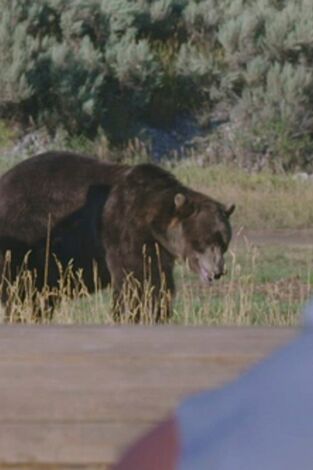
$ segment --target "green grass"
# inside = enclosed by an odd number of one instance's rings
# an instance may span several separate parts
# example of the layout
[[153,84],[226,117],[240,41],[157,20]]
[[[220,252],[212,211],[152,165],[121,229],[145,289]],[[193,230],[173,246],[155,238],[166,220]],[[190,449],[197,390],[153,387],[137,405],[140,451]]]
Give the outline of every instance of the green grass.
[[313,257],[313,248],[293,248],[281,246],[264,246],[260,247],[250,247],[247,252],[245,247],[236,247],[230,257],[230,273],[211,288],[203,288],[194,276],[179,269],[178,276],[181,287],[178,291],[174,319],[175,323],[217,325],[294,325],[298,322],[301,309],[304,304],[309,298],[312,291],[313,281],[312,265]]

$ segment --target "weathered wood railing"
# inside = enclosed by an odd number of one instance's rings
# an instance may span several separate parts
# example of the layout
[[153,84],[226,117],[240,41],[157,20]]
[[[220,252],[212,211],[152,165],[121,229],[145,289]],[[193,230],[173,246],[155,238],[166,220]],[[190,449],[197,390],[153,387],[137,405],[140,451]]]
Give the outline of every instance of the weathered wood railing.
[[0,331],[0,468],[39,469],[108,468],[122,449],[154,423],[160,420],[186,395],[202,389],[216,387],[230,380],[295,335],[294,329],[253,328],[121,327],[54,327],[1,326]]

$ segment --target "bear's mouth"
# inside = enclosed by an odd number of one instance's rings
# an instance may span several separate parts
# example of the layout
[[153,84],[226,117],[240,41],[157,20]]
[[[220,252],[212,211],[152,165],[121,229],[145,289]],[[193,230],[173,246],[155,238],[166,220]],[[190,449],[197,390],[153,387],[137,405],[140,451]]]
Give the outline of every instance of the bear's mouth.
[[190,269],[198,275],[203,283],[207,285],[212,285],[214,281],[215,277],[211,270],[209,269],[201,263],[199,261],[196,257],[191,257],[193,258],[187,258],[187,262]]
[[198,272],[199,272],[201,281],[205,283],[210,285],[214,282],[215,276],[209,270],[202,266],[199,266],[199,268],[200,268]]

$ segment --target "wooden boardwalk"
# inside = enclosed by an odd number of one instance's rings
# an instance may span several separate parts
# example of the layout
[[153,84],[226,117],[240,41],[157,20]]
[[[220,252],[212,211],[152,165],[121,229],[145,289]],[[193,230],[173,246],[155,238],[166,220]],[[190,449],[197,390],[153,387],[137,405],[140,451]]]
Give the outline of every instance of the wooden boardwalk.
[[0,468],[37,469],[107,469],[122,449],[152,425],[160,420],[187,394],[206,388],[216,387],[228,381],[295,335],[295,330],[271,328],[237,328],[135,327],[51,327],[1,326],[0,331]]

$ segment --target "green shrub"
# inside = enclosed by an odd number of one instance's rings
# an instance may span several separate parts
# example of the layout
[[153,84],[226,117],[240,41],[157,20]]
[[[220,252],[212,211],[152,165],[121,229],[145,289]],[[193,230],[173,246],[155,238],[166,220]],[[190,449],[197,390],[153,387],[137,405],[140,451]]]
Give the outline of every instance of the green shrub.
[[242,11],[238,10],[220,27],[219,38],[224,48],[229,87],[224,90],[231,98],[232,104],[230,112],[233,120],[238,122],[238,137],[245,150],[257,151],[261,154],[268,153],[276,165],[288,170],[300,167],[312,168],[313,150],[312,134],[313,130],[313,96],[312,92],[313,82],[312,64],[313,60],[313,12],[310,1],[304,0],[295,0],[288,2],[277,2],[265,0],[258,2],[249,2]]
[[[0,0],[4,13],[0,22],[0,37],[4,38],[1,49],[10,51],[0,58],[1,70],[9,70],[8,74],[1,77],[11,89],[11,94],[20,104],[22,109],[37,121],[53,129],[61,122],[66,129],[73,133],[95,134],[99,126],[106,130],[113,141],[122,140],[132,135],[132,128],[138,121],[158,113],[160,100],[164,102],[173,90],[175,78],[158,53],[157,42],[167,47],[175,35],[179,44],[186,41],[186,28],[183,21],[183,11],[188,2],[168,0],[153,2],[146,1],[108,0],[68,2],[61,0],[42,0],[32,4],[26,1]],[[174,118],[178,111],[195,101],[201,93],[200,89],[191,88],[186,91],[186,101],[180,93],[180,101],[172,100],[170,104],[170,114]],[[193,70],[190,85],[197,74],[197,70]]]
[[11,144],[15,136],[14,132],[11,128],[5,121],[1,120],[0,121],[0,149],[4,148]]
[[140,127],[147,125],[170,127],[178,115],[202,113],[210,118],[223,108],[235,130],[234,135],[235,147],[247,155],[268,153],[278,166],[290,169],[300,166],[310,166],[313,153],[313,75],[313,8],[310,0],[80,0],[69,2],[65,0],[0,0],[0,103],[10,100],[17,104],[20,112],[53,131],[61,125],[72,135],[83,135],[92,138],[100,131],[105,133],[111,143],[118,144],[136,136]]

